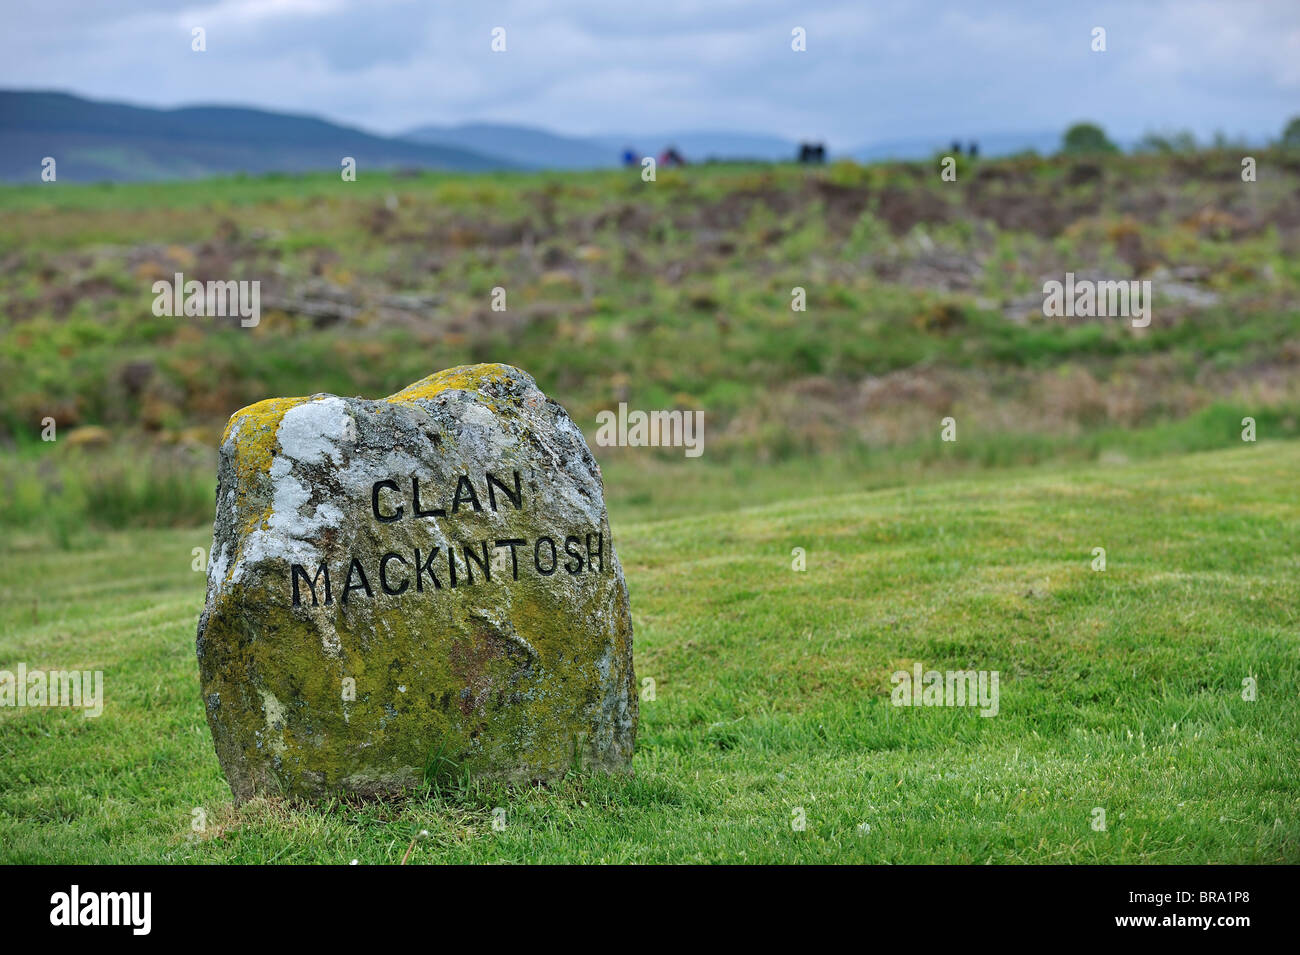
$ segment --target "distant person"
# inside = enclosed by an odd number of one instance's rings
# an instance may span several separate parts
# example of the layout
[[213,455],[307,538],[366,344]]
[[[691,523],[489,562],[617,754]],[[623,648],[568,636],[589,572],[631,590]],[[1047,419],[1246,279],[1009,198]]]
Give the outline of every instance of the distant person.
[[684,158],[675,146],[669,146],[664,150],[659,159],[659,165],[666,168],[676,166],[683,166],[687,163]]
[[958,156],[962,155],[962,147],[960,141],[956,140],[953,140],[950,147],[951,154]]
[[825,146],[821,143],[801,143],[798,161],[805,164],[820,164],[825,162]]
[[971,141],[968,147],[968,155],[972,158],[977,158],[979,154],[979,149],[977,141]]
[[630,147],[626,147],[622,154],[622,162],[624,166],[634,166],[639,165],[640,160],[638,155],[634,148]]

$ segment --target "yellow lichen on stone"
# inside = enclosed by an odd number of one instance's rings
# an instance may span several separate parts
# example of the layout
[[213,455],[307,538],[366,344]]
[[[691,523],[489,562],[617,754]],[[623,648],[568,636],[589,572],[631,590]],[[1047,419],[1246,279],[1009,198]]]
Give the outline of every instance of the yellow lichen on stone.
[[[267,399],[241,409],[231,416],[222,437],[222,447],[234,436],[233,464],[237,477],[236,485],[239,507],[243,506],[253,481],[260,475],[268,474],[278,445],[278,430],[283,417],[289,410],[310,400],[304,397]],[[266,523],[273,513],[269,505],[261,512],[247,517],[245,534]],[[233,573],[233,562],[228,573]]]
[[456,366],[425,378],[384,399],[391,403],[407,403],[413,400],[432,398],[445,391],[454,390],[479,391],[485,383],[507,383],[513,370],[510,366],[498,363]]
[[268,473],[277,444],[277,434],[280,423],[286,413],[293,408],[310,400],[304,397],[267,399],[241,409],[231,416],[222,437],[222,446],[238,431],[235,450],[235,464],[241,483],[256,473]]

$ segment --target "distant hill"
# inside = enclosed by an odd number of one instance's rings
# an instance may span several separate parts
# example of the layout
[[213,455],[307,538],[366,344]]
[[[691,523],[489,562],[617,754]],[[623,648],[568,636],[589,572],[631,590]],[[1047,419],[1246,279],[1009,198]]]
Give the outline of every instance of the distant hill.
[[781,137],[753,133],[701,130],[646,134],[627,134],[615,136],[601,136],[596,140],[619,155],[625,147],[632,147],[640,155],[659,155],[666,147],[673,146],[690,162],[701,162],[711,159],[730,160],[791,161],[796,158],[799,144]]
[[[592,169],[616,167],[629,147],[637,156],[656,155],[673,146],[692,164],[709,160],[794,162],[800,144],[780,136],[716,130],[698,130],[582,137],[554,133],[539,127],[501,123],[420,126],[399,137],[380,136],[315,117],[236,107],[206,106],[158,110],[52,92],[0,91],[0,181],[39,181],[42,158],[53,155],[62,181],[189,179],[217,175],[338,170],[343,156],[355,157],[360,175],[367,169],[401,167],[463,171],[511,169]],[[862,162],[927,159],[950,148],[953,136],[930,136],[878,141],[847,150],[828,149],[828,159],[851,158]],[[986,158],[1032,150],[1046,156],[1060,149],[1061,130],[960,135],[963,150],[974,140]]]
[[[850,150],[845,154],[858,161],[905,160],[928,159],[939,153],[947,153],[954,139],[960,140],[964,152],[972,141],[978,143],[980,155],[986,157],[1002,157],[1032,151],[1044,156],[1057,154],[1061,146],[1064,130],[1040,130],[1016,132],[998,132],[974,135],[917,137],[869,143]],[[1137,146],[1137,139],[1115,138],[1115,142],[1126,152]]]
[[524,125],[475,123],[452,126],[427,126],[410,131],[405,137],[421,142],[460,146],[489,155],[501,156],[523,166],[563,169],[601,168],[619,165],[624,150],[630,148],[639,156],[657,156],[672,145],[690,162],[702,162],[710,159],[733,160],[790,161],[797,155],[797,143],[779,137],[760,134],[706,130],[571,137]]
[[965,151],[972,140],[978,143],[980,154],[987,157],[1004,156],[1031,150],[1043,155],[1055,153],[1059,148],[1062,136],[1059,130],[936,137],[920,137],[874,142],[849,150],[848,155],[852,158],[863,161],[928,159],[938,153],[947,151],[954,139],[959,140]]
[[59,181],[187,179],[220,174],[338,170],[343,156],[355,157],[360,175],[368,168],[407,167],[470,171],[510,168],[516,164],[467,149],[378,136],[313,117],[234,107],[208,106],[163,110],[96,101],[56,92],[0,91],[0,181],[39,181],[42,157],[55,157]]
[[614,166],[619,163],[620,151],[595,140],[565,136],[529,126],[503,124],[472,123],[452,126],[423,126],[404,134],[404,138],[423,143],[462,148],[508,160],[516,165],[533,168],[568,169],[588,169]]

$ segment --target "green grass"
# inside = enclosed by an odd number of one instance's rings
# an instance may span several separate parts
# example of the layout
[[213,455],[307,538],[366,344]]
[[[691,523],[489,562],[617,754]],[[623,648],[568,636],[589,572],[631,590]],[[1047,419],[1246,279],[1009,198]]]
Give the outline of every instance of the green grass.
[[[610,514],[632,596],[638,678],[655,680],[656,700],[644,702],[633,778],[570,777],[548,788],[511,790],[458,781],[444,754],[431,754],[430,786],[406,799],[316,807],[263,799],[235,809],[217,764],[199,698],[193,634],[204,591],[203,575],[191,570],[191,548],[210,543],[207,528],[82,532],[58,549],[43,532],[11,532],[0,560],[0,667],[103,669],[108,704],[98,720],[63,710],[0,710],[0,862],[398,862],[416,838],[410,862],[1300,862],[1300,663],[1296,652],[1300,596],[1299,442],[1267,442],[1131,464],[992,473],[886,490],[826,495],[791,471],[783,493],[771,482],[756,507],[720,500],[713,482],[669,520],[616,500]],[[917,661],[929,669],[993,669],[1001,673],[1000,714],[984,719],[971,709],[891,707],[889,675]],[[807,550],[807,572],[790,569],[795,546]],[[1258,679],[1258,701],[1241,699],[1246,676]],[[1107,548],[1107,570],[1089,568],[1096,546]],[[1106,809],[1107,831],[1091,829],[1093,807]],[[190,831],[195,808],[207,815],[203,834]],[[506,830],[491,827],[494,807],[506,809]],[[805,812],[806,831],[791,829],[795,809]]]
[[[0,187],[0,668],[103,669],[109,708],[98,720],[65,711],[0,709],[0,861],[398,862],[532,860],[1300,862],[1297,620],[1300,441],[1300,228],[1293,211],[1300,161],[1261,151],[1259,183],[1241,183],[1237,154],[1207,150],[1190,156],[1107,156],[1091,172],[1069,158],[982,160],[944,184],[931,163],[691,166],[643,184],[636,170],[577,173],[268,176],[120,186]],[[503,360],[528,370],[592,440],[598,411],[618,406],[704,411],[705,456],[595,447],[632,596],[638,676],[652,678],[632,779],[572,777],[546,789],[505,791],[461,781],[455,753],[429,752],[425,789],[402,800],[314,807],[267,800],[233,808],[203,718],[192,642],[205,588],[191,549],[209,546],[217,438],[232,411],[266,397],[322,392],[380,397],[447,366]],[[1036,300],[1043,278],[1071,271],[1153,279],[1156,301],[1152,326],[1043,318]],[[265,312],[257,328],[152,315],[152,281],[176,273],[262,281]],[[1001,713],[891,707],[889,674],[919,661],[929,668],[1000,672]],[[348,317],[322,323],[310,306],[324,296],[350,303]],[[937,440],[944,416],[959,422],[956,444]],[[1242,418],[1255,418],[1261,443],[1242,444]],[[1259,678],[1258,702],[1241,699],[1243,677]],[[507,312],[488,308],[494,287],[508,289]],[[1095,546],[1108,549],[1107,571],[1089,569]],[[806,548],[808,571],[791,571],[792,548]],[[791,311],[793,287],[806,288],[808,311]],[[48,417],[58,421],[58,441],[38,439]],[[1093,807],[1106,809],[1108,830],[1091,829]],[[493,808],[506,809],[506,830],[492,830]]]
[[[1300,405],[1262,408],[1216,402],[1178,421],[1142,428],[1097,427],[1085,434],[1031,434],[982,430],[979,419],[963,419],[962,440],[950,444],[937,440],[937,421],[906,444],[872,451],[857,449],[813,455],[787,455],[757,460],[752,456],[707,454],[692,462],[680,450],[599,448],[608,504],[631,521],[731,510],[748,504],[771,503],[790,497],[878,489],[959,477],[991,468],[1013,471],[1086,462],[1137,460],[1241,445],[1242,418],[1254,417],[1259,434],[1272,438],[1300,437]],[[0,459],[0,481],[7,493],[0,497],[0,527],[29,531],[48,529],[58,546],[69,547],[83,528],[182,527],[210,520],[215,490],[215,450],[193,446],[160,449],[140,442],[123,442],[106,449],[89,450],[36,441]]]

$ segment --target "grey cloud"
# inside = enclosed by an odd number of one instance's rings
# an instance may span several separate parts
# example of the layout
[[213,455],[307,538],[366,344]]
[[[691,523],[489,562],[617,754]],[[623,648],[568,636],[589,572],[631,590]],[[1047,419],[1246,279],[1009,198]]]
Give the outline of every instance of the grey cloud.
[[[1300,8],[1293,4],[1153,0],[1076,5],[1015,2],[992,5],[953,0],[922,2],[780,2],[667,0],[645,5],[592,0],[455,5],[411,0],[214,0],[181,7],[158,0],[119,4],[51,0],[7,11],[8,29],[0,39],[0,87],[64,89],[84,95],[158,105],[218,101],[309,112],[391,133],[421,124],[484,120],[524,122],[574,134],[707,127],[825,138],[840,148],[898,137],[1057,128],[1084,116],[1125,137],[1173,125],[1273,135],[1300,105]],[[188,50],[190,23],[208,29],[208,54]],[[1092,26],[1107,28],[1109,51],[1098,55],[1088,50]],[[488,47],[492,26],[505,26],[509,52],[494,55]],[[789,45],[793,25],[808,30],[808,52],[793,54]]]

